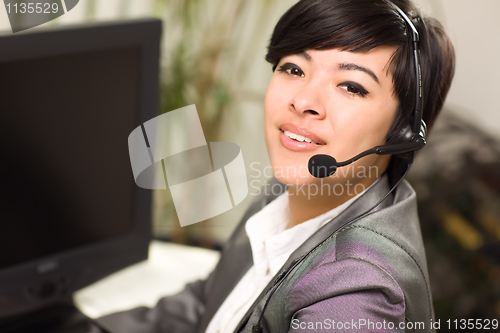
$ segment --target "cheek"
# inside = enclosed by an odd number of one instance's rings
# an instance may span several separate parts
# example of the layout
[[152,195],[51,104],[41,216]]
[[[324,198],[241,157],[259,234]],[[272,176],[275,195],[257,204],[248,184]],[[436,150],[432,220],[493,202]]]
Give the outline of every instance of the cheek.
[[391,96],[387,97],[381,108],[381,113],[382,117],[380,117],[378,127],[379,125],[379,133],[382,137],[383,142],[385,145],[386,138],[389,131],[391,129],[394,122],[399,104],[399,101],[391,95]]
[[264,125],[266,137],[266,141],[267,141],[269,133],[273,131],[278,124],[278,121],[287,108],[287,101],[286,97],[284,93],[287,89],[283,89],[281,85],[278,84],[277,80],[273,77],[270,81],[267,88],[265,97],[264,102]]
[[392,99],[385,99],[378,103],[341,113],[337,115],[336,119],[331,119],[331,125],[337,138],[338,145],[335,145],[335,149],[340,158],[349,158],[364,150],[372,148],[372,147],[385,144],[387,134],[392,126],[397,106],[397,102]]
[[270,81],[267,88],[264,102],[264,106],[265,116],[267,117],[271,116],[275,114],[275,109],[279,108],[283,103],[285,98],[284,94],[286,90],[279,84],[277,79],[273,76]]
[[276,88],[273,84],[272,78],[268,85],[264,101],[264,128],[265,140],[268,152],[272,149],[269,143],[275,139],[270,137],[273,129],[274,129],[276,121],[275,119],[277,112],[276,108],[277,104],[276,100],[278,95],[276,92]]
[[398,101],[391,94],[387,94],[387,96],[378,103],[374,108],[369,117],[370,121],[370,125],[375,135],[385,141],[385,137],[386,137],[394,121],[398,105]]

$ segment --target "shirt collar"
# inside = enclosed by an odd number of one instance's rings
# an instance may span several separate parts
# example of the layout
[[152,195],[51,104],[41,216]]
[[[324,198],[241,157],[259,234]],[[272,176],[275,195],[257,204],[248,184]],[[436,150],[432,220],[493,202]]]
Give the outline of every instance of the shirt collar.
[[256,278],[260,278],[269,273],[275,275],[293,252],[306,240],[319,229],[346,209],[379,180],[377,179],[371,186],[361,193],[342,204],[323,214],[299,224],[287,230],[289,220],[288,199],[288,192],[285,192],[279,196],[254,215],[246,222],[245,229],[249,239],[251,247]]

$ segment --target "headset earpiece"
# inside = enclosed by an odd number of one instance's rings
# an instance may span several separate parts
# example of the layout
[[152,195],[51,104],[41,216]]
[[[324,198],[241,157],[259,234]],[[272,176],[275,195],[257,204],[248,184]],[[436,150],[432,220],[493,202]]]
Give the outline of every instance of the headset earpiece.
[[[421,119],[421,124],[419,134],[417,135],[414,134],[410,125],[408,123],[398,134],[396,144],[402,143],[415,142],[419,140],[423,141],[424,146],[426,142],[427,127],[425,122]],[[401,159],[413,160],[414,154],[415,156],[415,151],[410,151],[412,152],[407,152],[399,154],[393,154]]]
[[411,127],[408,123],[404,128],[401,129],[397,136],[396,143],[400,143],[411,142],[413,138],[413,132]]
[[[404,128],[401,129],[397,136],[396,143],[400,143],[411,142],[415,140],[416,139],[411,127],[408,123]],[[426,124],[422,119],[421,122],[419,134],[419,135],[425,142],[427,132],[427,128]]]

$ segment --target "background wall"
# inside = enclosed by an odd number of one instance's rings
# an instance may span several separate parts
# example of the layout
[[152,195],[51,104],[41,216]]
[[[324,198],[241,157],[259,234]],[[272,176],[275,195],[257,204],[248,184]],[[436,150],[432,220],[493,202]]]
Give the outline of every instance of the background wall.
[[500,50],[500,22],[496,14],[500,11],[500,1],[492,0],[479,0],[475,1],[461,0],[417,0],[423,11],[437,18],[445,27],[451,37],[456,50],[457,58],[455,77],[446,104],[447,108],[491,133],[497,136],[500,132],[500,111],[495,90],[499,88],[500,66],[499,58]]

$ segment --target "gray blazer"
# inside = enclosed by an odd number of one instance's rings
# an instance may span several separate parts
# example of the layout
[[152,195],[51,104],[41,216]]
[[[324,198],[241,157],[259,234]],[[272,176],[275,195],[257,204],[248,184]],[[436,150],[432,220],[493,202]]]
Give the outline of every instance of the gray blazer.
[[[252,332],[252,327],[259,321],[264,332],[435,332],[431,327],[433,311],[425,256],[417,212],[415,191],[404,180],[387,199],[368,215],[346,224],[376,204],[389,190],[387,175],[383,178],[337,217],[325,225],[308,239],[292,254],[276,276],[263,291],[238,325],[236,332]],[[188,284],[181,293],[161,299],[155,308],[140,308],[107,316],[97,320],[95,324],[113,333],[158,333],[162,332],[183,333],[204,332],[219,307],[252,264],[251,248],[244,227],[248,218],[275,198],[261,194],[252,204],[223,250],[220,261],[207,279]],[[305,255],[314,248],[311,254]]]

